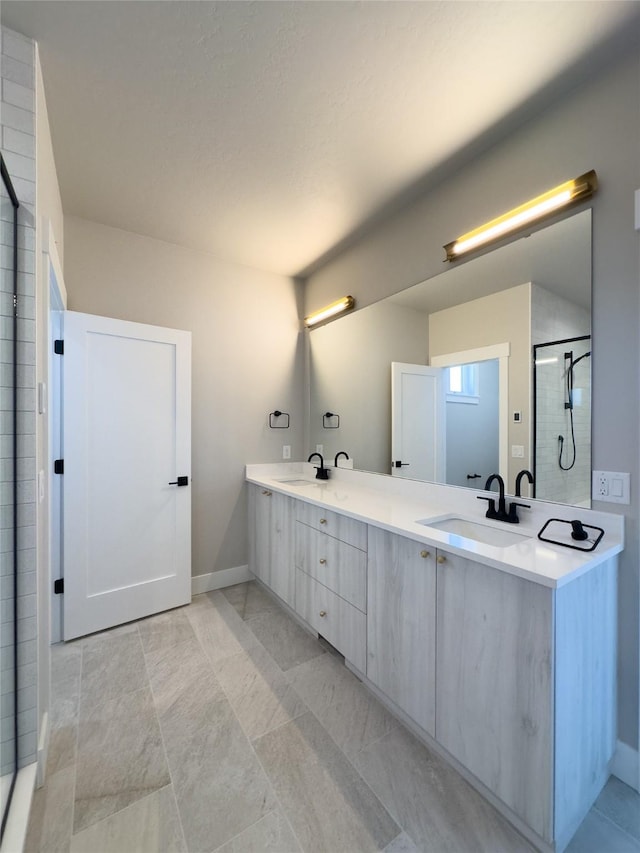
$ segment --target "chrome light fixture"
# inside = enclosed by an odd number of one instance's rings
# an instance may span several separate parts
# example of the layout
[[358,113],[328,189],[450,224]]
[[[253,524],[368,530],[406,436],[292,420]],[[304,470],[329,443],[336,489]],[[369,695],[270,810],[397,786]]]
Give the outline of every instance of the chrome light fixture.
[[355,305],[355,301],[353,297],[348,295],[313,313],[304,318],[304,324],[309,328],[346,311],[353,309]]
[[447,261],[454,261],[463,255],[518,231],[592,195],[598,187],[597,175],[593,169],[577,178],[566,182],[509,211],[485,224],[465,234],[444,246]]

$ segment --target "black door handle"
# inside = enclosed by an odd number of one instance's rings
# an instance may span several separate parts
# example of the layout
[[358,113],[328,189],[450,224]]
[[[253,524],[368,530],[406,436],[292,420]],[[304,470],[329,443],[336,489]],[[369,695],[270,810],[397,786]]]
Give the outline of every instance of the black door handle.
[[176,485],[179,487],[184,486],[188,486],[189,482],[188,481],[188,476],[179,476],[176,481],[169,482],[168,484],[171,485]]
[[394,467],[398,468],[401,467],[406,467],[410,465],[410,463],[404,463],[399,460],[394,461]]

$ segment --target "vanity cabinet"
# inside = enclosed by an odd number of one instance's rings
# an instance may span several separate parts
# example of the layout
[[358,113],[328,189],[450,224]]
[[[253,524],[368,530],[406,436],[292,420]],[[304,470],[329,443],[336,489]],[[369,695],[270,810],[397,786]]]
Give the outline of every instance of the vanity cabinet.
[[295,499],[274,491],[249,483],[249,570],[292,608],[295,604],[294,538],[295,530]]
[[326,638],[361,676],[407,718],[435,749],[439,749],[538,847],[563,851],[606,782],[616,739],[616,661],[617,551],[561,582],[553,578],[563,554],[537,544],[533,557],[549,570],[538,582],[520,577],[516,566],[485,556],[485,562],[424,543],[307,502],[250,483],[250,569],[320,635]]
[[435,736],[436,642],[436,572],[435,549],[418,542],[387,532],[375,527],[369,527],[368,571],[367,678],[429,734]]
[[369,530],[367,616],[367,678],[506,806],[512,814],[540,838],[562,851],[608,778],[608,764],[615,746],[616,559],[608,560],[561,588],[553,588],[371,526]]
[[323,511],[313,505],[298,502],[295,541],[295,611],[316,631],[333,645],[361,672],[366,668],[366,648],[367,526],[361,522],[334,513]]
[[552,840],[553,722],[553,590],[459,556],[440,552],[437,568],[436,740],[543,838],[548,841]]

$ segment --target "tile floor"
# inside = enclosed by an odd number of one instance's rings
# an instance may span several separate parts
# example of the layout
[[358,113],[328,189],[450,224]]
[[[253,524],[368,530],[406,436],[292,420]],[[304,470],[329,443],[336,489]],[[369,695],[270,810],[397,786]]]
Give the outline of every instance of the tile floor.
[[[254,582],[195,597],[192,605],[53,648],[52,728],[47,783],[35,795],[25,849],[45,853],[124,853],[166,851],[234,853],[292,853],[296,851],[331,853],[368,851],[449,853],[515,853],[532,849],[468,784],[397,722],[325,646],[304,631]],[[570,853],[640,853],[640,810],[638,794],[612,778],[570,845]]]

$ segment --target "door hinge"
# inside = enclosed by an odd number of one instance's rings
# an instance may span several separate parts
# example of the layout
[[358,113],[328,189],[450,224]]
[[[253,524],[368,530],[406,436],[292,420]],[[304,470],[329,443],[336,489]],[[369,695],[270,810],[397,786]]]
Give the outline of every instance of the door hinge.
[[64,474],[64,461],[63,459],[59,459],[54,461],[54,473],[57,474]]
[[64,578],[54,580],[54,594],[64,594]]
[[60,355],[64,355],[64,341],[60,339],[56,339],[54,342],[54,353]]

